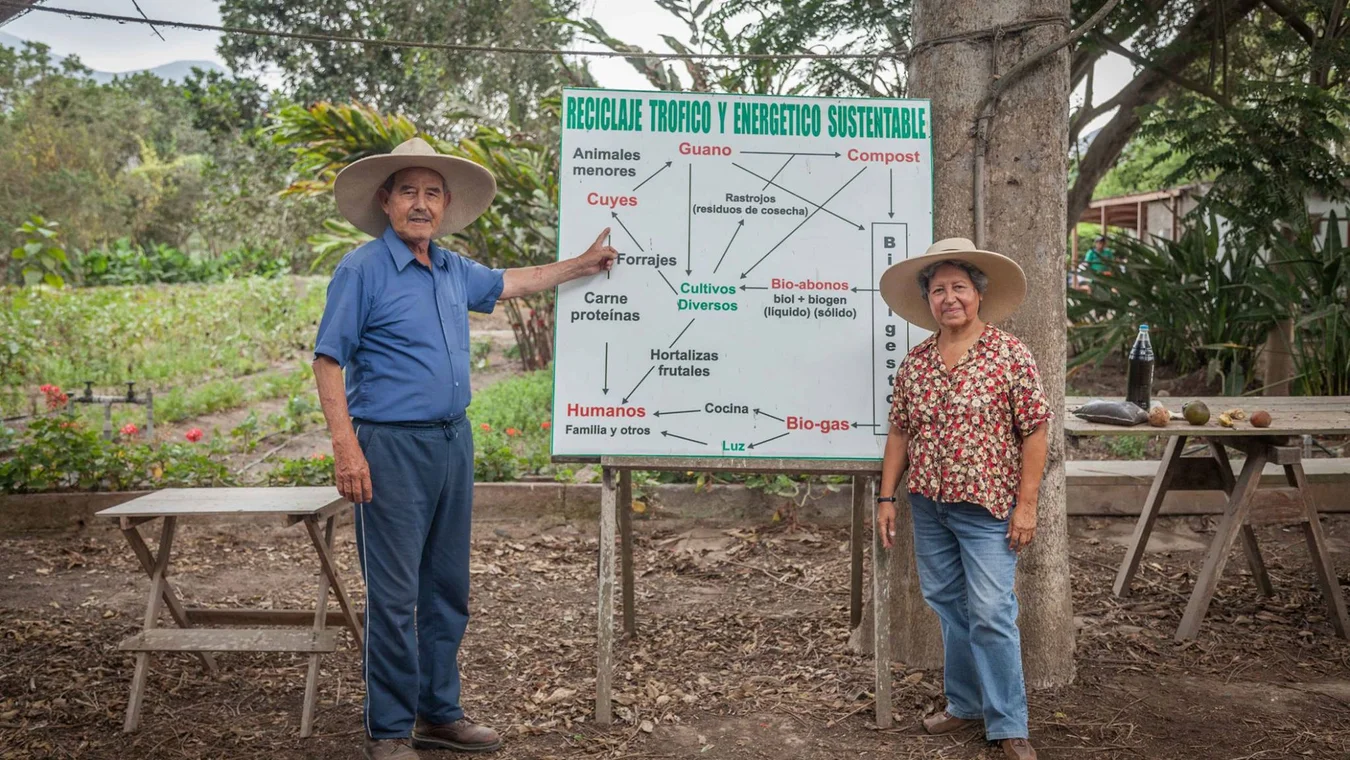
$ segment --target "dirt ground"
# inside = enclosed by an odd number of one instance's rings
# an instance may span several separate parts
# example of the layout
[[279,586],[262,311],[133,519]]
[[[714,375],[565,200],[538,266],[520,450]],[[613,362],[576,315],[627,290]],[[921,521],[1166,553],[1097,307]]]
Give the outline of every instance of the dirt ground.
[[[608,729],[592,725],[596,540],[593,525],[542,521],[536,524],[479,522],[474,541],[472,623],[461,656],[468,713],[506,734],[502,758],[805,758],[995,758],[977,730],[939,739],[919,734],[917,720],[941,704],[941,674],[893,667],[896,728],[876,731],[871,716],[871,659],[849,651],[847,534],[832,528],[637,522],[638,636],[616,648],[616,724]],[[1030,695],[1032,737],[1043,758],[1350,758],[1350,644],[1334,637],[1311,577],[1300,533],[1275,527],[1258,530],[1278,596],[1260,598],[1235,552],[1199,639],[1179,645],[1171,639],[1214,524],[1206,518],[1162,520],[1131,599],[1115,599],[1108,591],[1131,521],[1078,519],[1071,521],[1078,680],[1071,686]],[[361,735],[359,657],[349,638],[324,660],[315,737],[297,739],[305,661],[288,655],[221,655],[222,678],[210,680],[195,661],[178,655],[154,658],[139,732],[120,733],[133,659],[115,647],[138,629],[148,583],[115,530],[96,527],[79,534],[0,536],[0,758],[358,758]],[[300,529],[248,524],[188,525],[178,533],[171,572],[190,604],[279,608],[313,606],[315,562]],[[1327,520],[1342,586],[1350,586],[1350,519]],[[362,592],[350,526],[338,530],[340,565],[358,599]]]

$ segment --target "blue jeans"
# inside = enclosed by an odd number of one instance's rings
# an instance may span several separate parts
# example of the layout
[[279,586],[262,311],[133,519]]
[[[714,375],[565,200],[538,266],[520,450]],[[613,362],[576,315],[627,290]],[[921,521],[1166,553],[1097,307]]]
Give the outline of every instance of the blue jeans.
[[940,618],[945,656],[945,691],[951,716],[984,721],[987,740],[1028,737],[1028,712],[1017,621],[1018,605],[1014,590],[1016,553],[1008,547],[1007,521],[999,520],[982,507],[971,503],[941,503],[911,492],[909,499],[912,511],[918,574],[923,597]]
[[421,426],[356,421],[356,434],[370,469],[373,501],[355,506],[357,547],[367,592],[363,673],[367,688],[362,721],[368,735],[375,739],[408,738],[417,716],[433,724],[451,723],[463,716],[457,653],[468,623],[470,529],[473,491],[473,442],[466,420],[462,417],[442,424]]

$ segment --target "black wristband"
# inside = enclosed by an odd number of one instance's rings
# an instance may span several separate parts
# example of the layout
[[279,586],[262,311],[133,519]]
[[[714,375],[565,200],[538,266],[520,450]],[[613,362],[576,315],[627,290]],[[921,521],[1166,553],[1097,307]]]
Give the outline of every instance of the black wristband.
[[877,503],[885,502],[889,502],[894,503],[897,501],[895,497],[879,497],[876,499]]

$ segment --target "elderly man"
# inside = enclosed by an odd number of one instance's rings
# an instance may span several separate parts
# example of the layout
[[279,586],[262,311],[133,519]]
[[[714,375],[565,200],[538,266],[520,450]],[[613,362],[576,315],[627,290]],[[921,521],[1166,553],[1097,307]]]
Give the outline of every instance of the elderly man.
[[473,487],[473,445],[464,414],[470,399],[468,310],[490,313],[498,300],[527,295],[609,269],[618,253],[604,243],[608,229],[579,257],[543,266],[494,270],[433,244],[432,240],[463,229],[488,208],[497,189],[493,176],[474,162],[438,154],[424,141],[414,137],[387,154],[365,158],[343,169],[335,183],[335,199],[343,216],[376,239],[348,254],[334,271],[316,341],[314,371],[333,446],[338,491],[354,504],[357,546],[367,592],[363,661],[365,757],[371,760],[412,760],[415,747],[491,752],[502,744],[496,732],[469,721],[461,707],[457,655],[468,621],[470,528]]

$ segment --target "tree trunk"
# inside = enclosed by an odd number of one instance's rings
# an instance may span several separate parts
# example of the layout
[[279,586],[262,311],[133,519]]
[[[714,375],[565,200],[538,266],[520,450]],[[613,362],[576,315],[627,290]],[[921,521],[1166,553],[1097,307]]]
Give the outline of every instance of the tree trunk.
[[[1063,410],[1066,346],[1064,239],[1068,144],[1069,52],[1063,49],[1036,66],[1004,93],[988,126],[984,194],[986,245],[1015,259],[1026,271],[1029,286],[1025,305],[1005,326],[1025,342],[1036,358],[1052,408]],[[973,170],[975,143],[971,135],[977,105],[993,78],[1069,33],[1062,25],[1048,24],[998,38],[945,44],[923,50],[911,64],[911,93],[933,100],[935,187],[935,238],[974,237]],[[1017,581],[1026,681],[1031,688],[1068,684],[1074,677],[1074,641],[1069,577],[1063,461],[1064,445],[1062,418],[1056,418],[1051,429],[1050,455],[1040,496],[1036,539],[1019,560]],[[1011,0],[998,4],[969,0],[917,0],[912,21],[916,44],[939,37],[1013,24],[1040,17],[1070,15],[1069,0]],[[905,643],[933,641],[931,615],[893,621],[894,651],[900,652]],[[893,589],[915,586],[913,577],[893,578]],[[913,564],[895,560],[893,570],[911,575]]]

